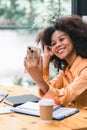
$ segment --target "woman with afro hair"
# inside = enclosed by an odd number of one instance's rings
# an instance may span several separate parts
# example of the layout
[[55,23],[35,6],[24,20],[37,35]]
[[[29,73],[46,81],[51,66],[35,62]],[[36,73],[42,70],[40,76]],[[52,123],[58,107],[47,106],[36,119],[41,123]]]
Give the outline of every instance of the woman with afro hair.
[[[46,28],[38,34],[37,38],[37,42],[41,44],[43,49],[43,54],[38,58],[37,50],[33,51],[27,49],[27,57],[24,61],[24,65],[27,71],[31,76],[36,83],[37,84],[39,93],[41,97],[54,99],[55,103],[61,105],[66,106],[73,105],[81,107],[87,107],[87,24],[80,16],[74,15],[72,16],[64,17],[57,19],[53,25]],[[52,79],[50,79],[49,70],[49,66],[50,62],[54,62],[54,66],[57,67],[57,68],[59,72],[57,76]]]

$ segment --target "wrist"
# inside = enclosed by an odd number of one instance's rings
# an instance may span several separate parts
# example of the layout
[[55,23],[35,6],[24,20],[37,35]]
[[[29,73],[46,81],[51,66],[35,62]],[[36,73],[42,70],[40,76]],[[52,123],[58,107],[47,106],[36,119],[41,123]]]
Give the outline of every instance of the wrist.
[[44,92],[42,93],[47,93],[47,92],[49,89],[49,85],[43,80],[35,83],[40,87],[40,89]]

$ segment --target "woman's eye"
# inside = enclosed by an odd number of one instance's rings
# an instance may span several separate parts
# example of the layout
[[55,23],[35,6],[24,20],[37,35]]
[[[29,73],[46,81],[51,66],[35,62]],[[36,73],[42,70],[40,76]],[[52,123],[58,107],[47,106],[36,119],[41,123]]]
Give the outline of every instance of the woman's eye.
[[56,43],[54,42],[52,42],[51,45],[52,46],[56,45]]
[[58,41],[62,41],[66,38],[62,38]]

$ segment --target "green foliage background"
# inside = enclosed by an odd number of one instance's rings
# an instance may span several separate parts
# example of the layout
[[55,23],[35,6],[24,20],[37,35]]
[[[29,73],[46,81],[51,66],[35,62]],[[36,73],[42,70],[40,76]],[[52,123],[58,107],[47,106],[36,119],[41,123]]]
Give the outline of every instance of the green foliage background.
[[31,25],[29,26],[33,25],[34,21],[35,16],[36,18],[36,14],[35,10],[38,8],[38,4],[42,4],[43,1],[41,0],[0,0],[0,24],[3,25],[19,25],[17,26],[22,25]]
[[[68,14],[66,15],[70,14],[70,1],[72,0],[0,0],[0,25],[12,25],[21,26],[19,25],[23,26],[27,25],[31,27],[43,27],[48,25],[55,20],[55,18],[60,16],[61,15],[65,15],[64,13]],[[66,5],[68,5],[69,10],[67,10]],[[65,4],[65,8],[64,6]]]

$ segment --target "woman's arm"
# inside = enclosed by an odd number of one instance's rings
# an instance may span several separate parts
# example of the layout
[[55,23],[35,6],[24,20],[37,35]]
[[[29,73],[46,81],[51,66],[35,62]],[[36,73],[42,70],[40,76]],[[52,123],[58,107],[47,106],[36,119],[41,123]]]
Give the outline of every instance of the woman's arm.
[[[39,87],[39,90],[43,92],[42,93],[46,94],[49,89],[49,85],[52,85],[53,87],[57,87],[59,86],[57,85],[61,86],[60,83],[61,82],[62,84],[62,80],[61,79],[58,85],[57,83],[57,78],[52,81],[49,81],[49,83],[44,80],[44,76],[46,76],[45,74],[43,77],[43,69],[44,67],[43,66],[47,67],[49,71],[49,66],[48,68],[50,61],[50,59],[51,55],[50,57],[48,52],[47,54],[47,48],[45,48],[44,57],[43,59],[41,56],[39,60],[38,57],[37,51],[36,49],[33,53],[31,50],[27,49],[27,53],[26,57],[24,61],[24,65],[26,70],[31,76],[36,83]],[[47,75],[48,77],[50,76],[48,75]]]
[[[87,99],[87,67],[86,67],[83,69],[82,70],[78,76],[76,76],[74,80],[69,85],[64,88],[58,89],[54,88],[51,86],[49,87],[49,91],[43,96],[45,97],[49,97],[49,95],[53,96],[54,100],[55,98],[56,103],[58,103],[62,105],[67,105],[73,101],[77,101],[77,106],[78,104],[80,105],[85,104],[87,107],[87,102],[84,101],[87,101],[85,98],[86,97]],[[79,100],[78,101],[75,99],[79,98],[80,95],[80,99],[84,99],[82,100],[77,99]],[[86,93],[85,95],[81,94],[83,93],[86,92]]]
[[43,54],[43,58],[41,55],[39,59],[38,57],[38,53],[36,48],[34,51],[30,49],[27,49],[26,59],[25,57],[24,61],[24,65],[26,70],[31,76],[38,86],[40,86],[40,89],[44,92],[42,93],[46,93],[48,91],[49,87],[49,86],[45,81],[43,77],[43,67],[45,66],[49,66],[50,59],[50,55],[48,59],[47,57],[49,56],[46,54],[47,52],[45,47],[45,51],[44,49],[45,53],[44,52],[45,56]]

